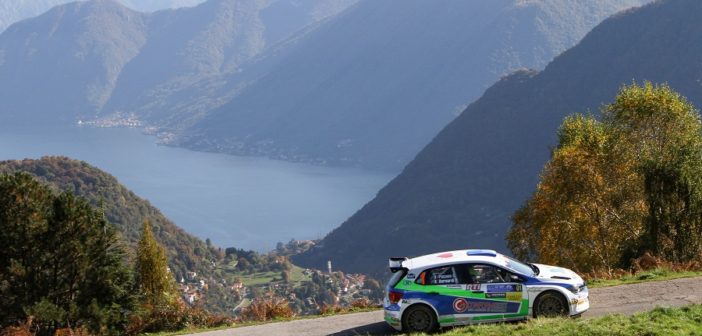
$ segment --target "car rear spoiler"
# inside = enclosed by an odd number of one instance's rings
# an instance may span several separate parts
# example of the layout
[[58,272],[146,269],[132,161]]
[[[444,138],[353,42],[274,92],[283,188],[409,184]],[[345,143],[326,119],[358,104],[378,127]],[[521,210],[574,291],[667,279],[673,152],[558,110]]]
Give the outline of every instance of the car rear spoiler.
[[389,268],[392,273],[396,273],[398,271],[403,270],[407,270],[407,268],[403,266],[403,262],[407,261],[409,259],[406,257],[393,257],[389,258]]

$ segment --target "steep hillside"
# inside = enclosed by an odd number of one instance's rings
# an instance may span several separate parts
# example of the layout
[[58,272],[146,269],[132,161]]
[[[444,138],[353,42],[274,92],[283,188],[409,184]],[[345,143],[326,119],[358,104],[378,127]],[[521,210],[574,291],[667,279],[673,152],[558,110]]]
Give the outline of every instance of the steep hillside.
[[[6,0],[0,2],[0,33],[12,24],[21,20],[37,16],[51,9],[52,7],[66,3],[86,0]],[[147,1],[139,0],[118,0],[123,4],[135,10],[146,12],[170,8],[174,8],[186,6],[195,6],[205,0],[151,0]]]
[[321,267],[329,259],[344,271],[380,274],[386,266],[386,257],[418,255],[433,251],[462,248],[493,248],[505,250],[505,234],[510,224],[510,217],[534,189],[541,169],[549,157],[549,146],[554,146],[556,130],[565,115],[575,112],[596,111],[602,104],[612,101],[621,85],[637,81],[666,82],[697,106],[702,108],[702,44],[697,43],[702,37],[702,2],[694,0],[670,0],[659,2],[610,18],[598,26],[576,46],[558,57],[541,72],[520,71],[499,81],[449,125],[391,182],[371,202],[322,240],[318,247],[296,258],[303,265]]
[[152,223],[154,234],[157,240],[167,248],[170,266],[177,278],[184,276],[186,271],[195,271],[200,274],[209,275],[212,271],[210,261],[215,259],[210,248],[202,241],[179,228],[169,220],[146,200],[139,197],[119,183],[114,177],[84,162],[62,157],[45,157],[39,160],[0,161],[0,174],[21,171],[26,171],[38,177],[41,181],[46,182],[59,190],[68,190],[88,200],[96,207],[102,207],[108,220],[118,228],[125,240],[130,246],[135,247],[140,237],[143,220],[148,219]]
[[[58,6],[39,16],[19,22],[0,34],[0,119],[9,122],[56,122],[74,122],[78,119],[121,119],[133,116],[159,126],[180,125],[228,99],[227,92],[216,91],[225,83],[219,76],[229,73],[238,73],[242,64],[257,56],[267,48],[306,27],[336,14],[358,0],[210,0],[198,6],[147,13],[136,12],[113,0],[91,0]],[[131,5],[153,7],[197,4],[194,0],[174,1],[131,1]],[[30,3],[0,3],[0,9],[7,7],[9,11],[42,7],[42,2]],[[190,109],[180,109],[185,102],[189,102]],[[207,95],[206,99],[197,100],[198,95]]]
[[101,117],[110,118],[116,116],[135,116],[151,125],[178,129],[198,118],[203,113],[223,103],[229,93],[219,89],[227,83],[220,77],[229,73],[232,81],[237,81],[243,65],[262,53],[269,47],[291,36],[298,31],[318,21],[334,15],[352,4],[357,0],[309,0],[305,1],[287,0],[210,0],[196,7],[152,13],[148,27],[149,39],[138,55],[124,69],[120,76],[115,92],[101,112]]
[[49,120],[73,120],[77,117],[91,115],[107,100],[124,65],[134,57],[146,40],[146,24],[144,15],[129,9],[111,0],[96,0],[87,2],[77,2],[56,7],[39,17],[23,21],[13,25],[0,35],[0,120],[27,119],[36,122]]
[[647,0],[552,1],[525,1],[519,0],[475,1],[453,0],[447,1],[399,0],[363,1],[296,41],[291,50],[273,69],[238,93],[230,102],[217,109],[173,142],[194,149],[242,154],[266,155],[289,160],[344,164],[399,170],[444,126],[499,77],[515,68],[528,67],[541,68],[557,54],[576,43],[596,24],[617,11],[647,2]]

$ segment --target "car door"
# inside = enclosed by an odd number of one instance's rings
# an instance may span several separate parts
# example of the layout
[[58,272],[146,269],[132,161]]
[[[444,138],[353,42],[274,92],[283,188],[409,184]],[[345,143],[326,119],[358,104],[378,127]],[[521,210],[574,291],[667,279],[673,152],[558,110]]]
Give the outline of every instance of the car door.
[[482,292],[483,300],[475,303],[469,307],[468,311],[474,315],[474,320],[517,319],[525,317],[528,313],[528,298],[525,287],[520,283],[520,278],[497,266],[488,264],[469,264],[468,269],[470,277],[472,293],[476,293],[475,289],[480,288],[478,292]]

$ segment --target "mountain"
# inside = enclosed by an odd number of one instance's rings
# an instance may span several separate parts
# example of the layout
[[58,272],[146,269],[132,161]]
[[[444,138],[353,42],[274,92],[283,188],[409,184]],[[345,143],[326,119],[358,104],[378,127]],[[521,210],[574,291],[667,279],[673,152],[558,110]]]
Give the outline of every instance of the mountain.
[[[12,24],[21,20],[37,16],[47,11],[55,6],[71,2],[85,0],[5,0],[0,3],[0,33]],[[146,12],[169,8],[173,8],[196,5],[205,0],[150,0],[146,1],[142,0],[122,0],[121,2],[130,8],[140,11]]]
[[549,1],[502,0],[483,1],[366,0],[359,3],[298,39],[286,49],[286,55],[261,76],[233,95],[231,101],[216,109],[171,142],[191,149],[249,155],[263,155],[290,160],[363,166],[397,171],[403,166],[470,102],[504,74],[516,68],[541,68],[556,55],[576,43],[593,27],[607,16],[626,8],[648,2],[647,0]]
[[62,157],[44,157],[38,160],[0,161],[0,174],[22,171],[31,173],[41,181],[47,183],[58,190],[71,192],[86,199],[96,207],[102,207],[108,220],[115,225],[127,244],[135,251],[137,242],[140,238],[143,221],[147,219],[151,222],[155,237],[167,250],[170,268],[177,278],[185,277],[187,271],[193,271],[206,276],[212,273],[211,261],[216,259],[210,246],[201,240],[180,229],[147,201],[136,195],[121,184],[116,178],[105,172],[84,162]]
[[612,101],[621,85],[647,80],[656,83],[667,83],[696,106],[702,108],[702,44],[698,43],[702,38],[702,2],[694,0],[669,0],[657,2],[611,17],[595,28],[576,46],[560,55],[542,71],[520,71],[500,80],[433,139],[398,176],[379,192],[377,196],[338,228],[326,236],[316,248],[295,258],[295,262],[305,266],[322,267],[328,259],[343,271],[383,274],[388,256],[414,256],[436,251],[464,248],[494,248],[506,252],[505,235],[510,225],[510,215],[524,203],[537,184],[540,171],[549,158],[549,147],[556,145],[556,130],[565,116],[574,112],[597,111],[602,105]]
[[118,0],[123,4],[128,7],[142,12],[151,12],[159,10],[168,9],[173,9],[183,7],[192,7],[198,5],[206,0],[137,0]]
[[[162,107],[162,102],[174,94],[177,105],[197,91],[195,83],[204,82],[203,92],[211,93],[220,83],[217,76],[240,71],[240,65],[258,55],[268,47],[317,22],[335,15],[357,0],[211,0],[197,6],[146,13],[136,12],[113,0],[91,0],[58,6],[37,17],[16,23],[0,34],[0,119],[35,123],[39,121],[72,123],[79,119],[116,119],[134,116],[157,125],[181,122],[198,115],[199,111],[186,110],[189,114],[181,116],[173,107]],[[210,95],[211,99],[204,106],[215,104],[224,97]],[[196,3],[173,0],[170,5]],[[156,2],[133,2],[153,6]],[[168,2],[158,1],[160,7]]]
[[27,119],[32,122],[61,120],[74,122],[76,116],[92,115],[107,100],[124,65],[137,55],[146,38],[146,16],[110,0],[95,0],[93,1],[72,3],[55,7],[41,16],[14,24],[0,35],[0,120]]
[[227,83],[221,77],[228,74],[234,78],[238,78],[243,66],[272,46],[288,38],[302,29],[336,14],[357,1],[355,0],[210,0],[196,7],[153,13],[149,18],[149,38],[139,53],[122,71],[115,91],[100,113],[101,118],[133,116],[149,124],[163,128],[180,129],[190,124],[202,114],[219,105],[228,98],[228,89],[219,90]]

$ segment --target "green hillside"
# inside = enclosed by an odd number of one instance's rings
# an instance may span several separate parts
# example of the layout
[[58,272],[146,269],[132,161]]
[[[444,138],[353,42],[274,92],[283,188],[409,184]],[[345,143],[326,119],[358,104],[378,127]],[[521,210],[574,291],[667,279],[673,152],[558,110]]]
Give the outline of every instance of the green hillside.
[[187,271],[193,271],[206,276],[212,273],[211,261],[215,259],[215,251],[201,240],[185,232],[169,220],[155,207],[126,188],[113,176],[84,162],[64,157],[44,157],[38,160],[4,161],[0,162],[0,174],[22,171],[29,172],[58,190],[71,192],[86,199],[96,207],[102,207],[108,220],[116,227],[130,247],[134,247],[139,239],[143,221],[147,218],[152,224],[155,237],[168,250],[169,265],[176,278],[184,276]]

